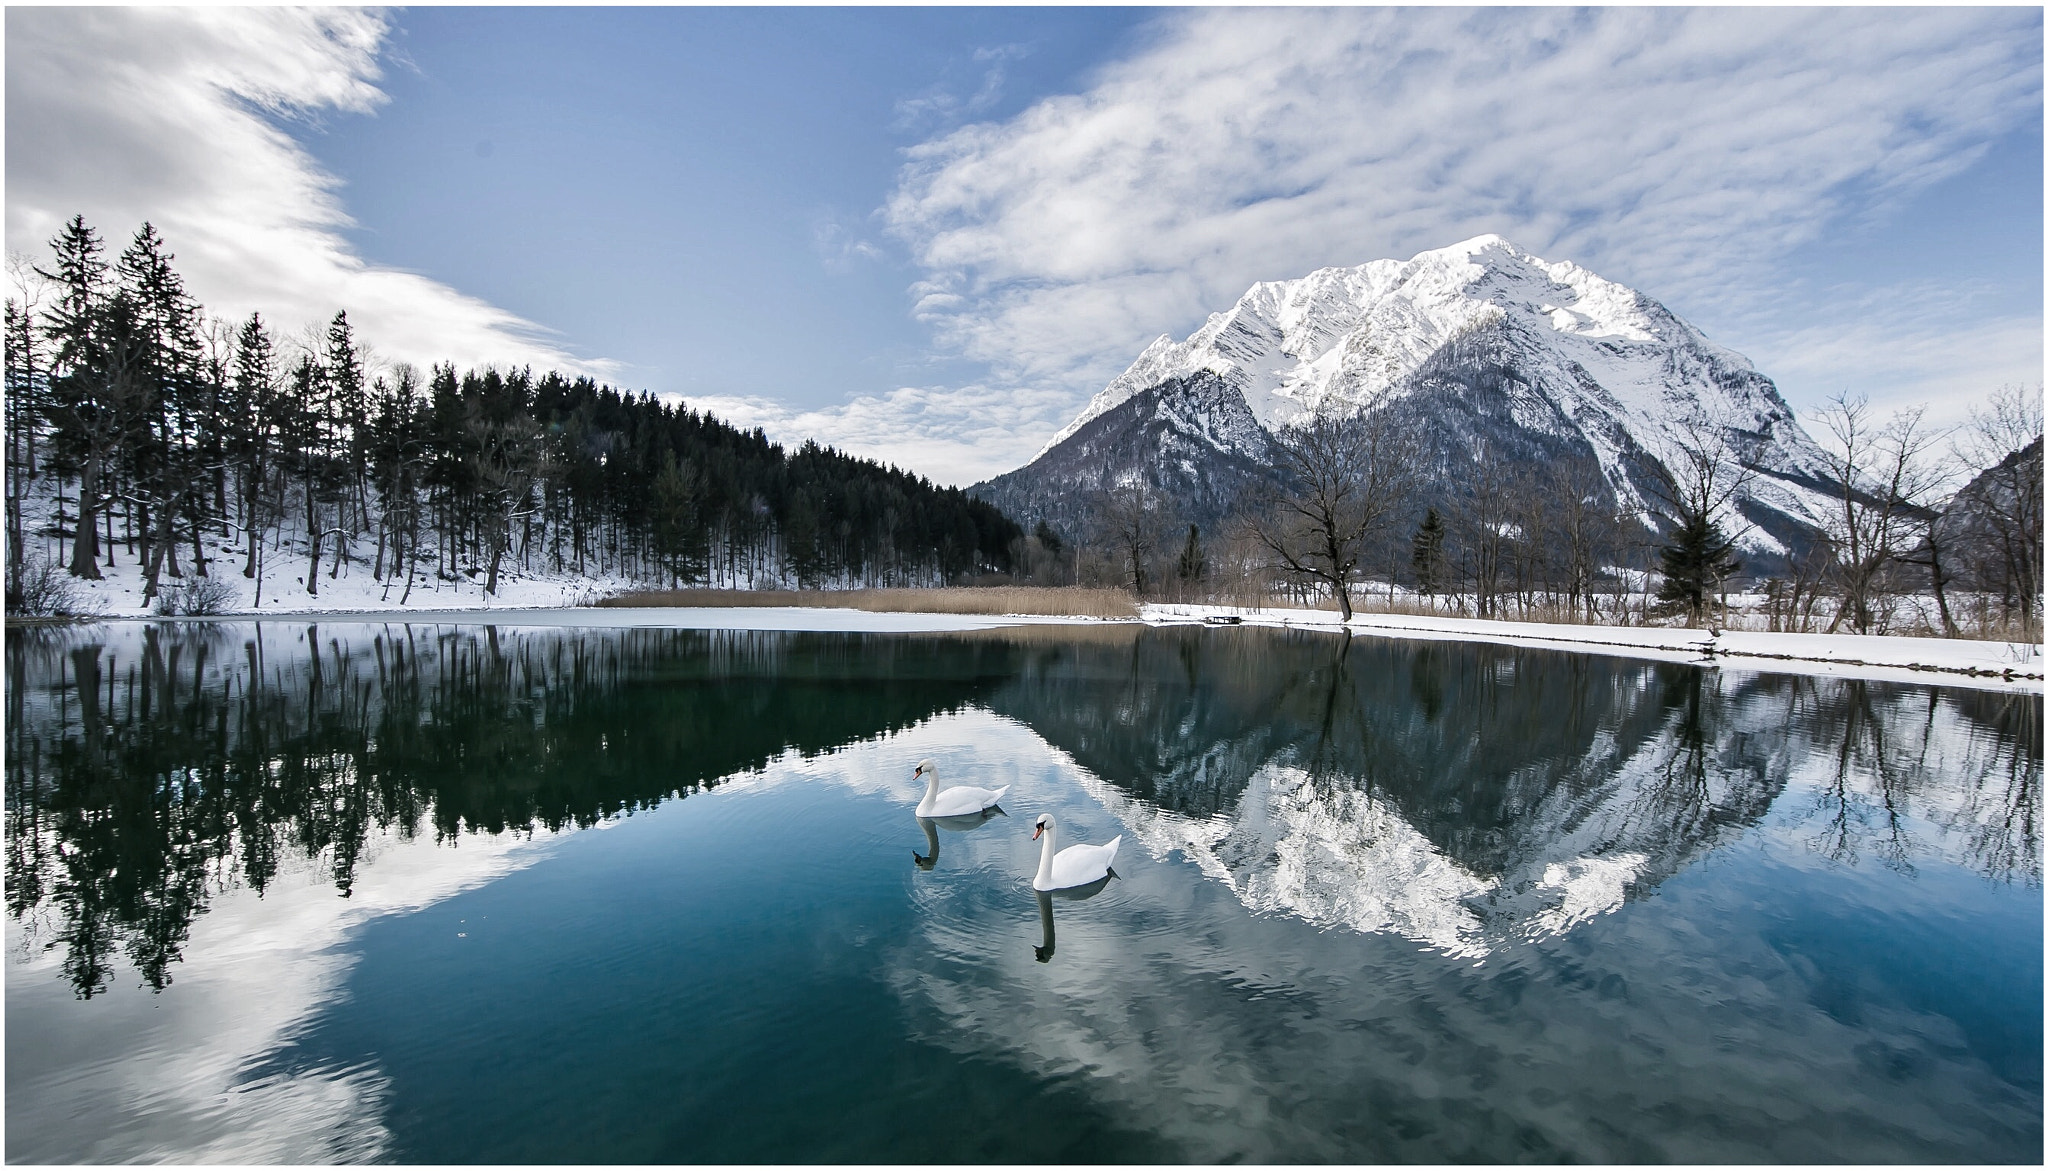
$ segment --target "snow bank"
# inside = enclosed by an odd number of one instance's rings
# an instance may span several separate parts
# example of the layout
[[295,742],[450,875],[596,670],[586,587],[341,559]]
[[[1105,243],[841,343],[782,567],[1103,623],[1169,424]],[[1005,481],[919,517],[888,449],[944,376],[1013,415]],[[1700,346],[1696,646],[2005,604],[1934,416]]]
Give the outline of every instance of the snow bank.
[[[963,615],[932,613],[877,612],[840,608],[776,607],[536,607],[521,609],[506,607],[485,612],[461,609],[381,609],[358,612],[336,610],[295,612],[288,616],[346,622],[402,621],[410,623],[487,624],[503,627],[641,628],[903,633],[981,630],[1023,625],[1092,624],[1111,620],[1087,617]],[[248,621],[252,615],[221,616],[223,621]],[[283,617],[269,614],[253,617]]]
[[[1729,667],[2019,690],[2041,690],[2044,672],[2043,648],[2037,644],[1951,639],[1729,631],[1718,633],[1694,628],[1593,626],[1494,621],[1456,616],[1357,614],[1349,624],[1350,631],[1400,638],[1495,642],[1578,651],[1596,650],[1673,662],[1715,662]],[[1144,620],[1157,623],[1202,621],[1213,616],[1235,615],[1248,625],[1339,630],[1345,625],[1334,612],[1302,609],[1249,609],[1221,606],[1155,604],[1143,607]]]

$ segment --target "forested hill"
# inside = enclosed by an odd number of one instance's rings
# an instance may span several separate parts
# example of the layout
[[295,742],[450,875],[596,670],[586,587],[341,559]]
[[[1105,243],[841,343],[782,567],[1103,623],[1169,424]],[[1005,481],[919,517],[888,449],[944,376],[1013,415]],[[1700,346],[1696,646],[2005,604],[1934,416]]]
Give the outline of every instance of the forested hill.
[[[256,314],[241,323],[210,319],[186,293],[162,239],[146,224],[111,262],[93,230],[75,218],[55,240],[30,297],[6,302],[9,611],[15,612],[22,570],[42,560],[88,580],[120,561],[139,567],[152,596],[167,578],[242,576],[257,582],[257,596],[319,591],[319,565],[367,568],[397,602],[414,581],[462,576],[495,591],[503,570],[716,585],[923,585],[1006,568],[1019,528],[993,506],[913,474],[808,442],[792,451],[685,406],[554,373],[364,368],[364,350],[339,312],[321,340],[281,344]],[[220,566],[223,538],[232,538],[232,565]]]

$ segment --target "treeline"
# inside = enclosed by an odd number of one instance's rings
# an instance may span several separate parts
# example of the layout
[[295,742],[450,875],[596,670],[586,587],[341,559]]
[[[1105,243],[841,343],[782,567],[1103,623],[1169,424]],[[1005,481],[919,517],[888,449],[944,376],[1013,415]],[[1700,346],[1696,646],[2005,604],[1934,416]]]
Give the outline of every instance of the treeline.
[[[1468,613],[1481,617],[1627,623],[1744,624],[1792,632],[1925,633],[2039,640],[2042,614],[2043,480],[2040,390],[2008,386],[1958,428],[1930,428],[1916,409],[1877,419],[1863,400],[1841,395],[1816,414],[1827,437],[1828,482],[1818,486],[1817,525],[1744,508],[1762,474],[1740,428],[1698,417],[1674,425],[1663,457],[1640,456],[1634,470],[1641,499],[1626,502],[1593,461],[1549,458],[1491,445],[1447,456],[1427,421],[1392,411],[1313,415],[1271,436],[1272,475],[1244,490],[1221,521],[1200,529],[1161,486],[1130,478],[1101,493],[1065,541],[1042,522],[1012,556],[1020,571],[1041,580],[1123,585],[1145,596],[1258,605],[1276,597],[1298,604],[1333,602],[1343,615],[1380,592],[1386,605]],[[1765,557],[1742,551],[1744,543],[1780,548]]]
[[[343,311],[321,336],[281,341],[258,314],[236,324],[209,317],[186,291],[163,240],[148,223],[111,263],[96,232],[76,216],[51,243],[52,264],[5,306],[9,612],[32,609],[36,566],[96,580],[121,551],[137,560],[150,601],[176,579],[198,603],[210,592],[189,587],[236,571],[264,589],[319,593],[321,573],[366,564],[388,599],[404,601],[418,580],[476,580],[494,594],[505,570],[608,575],[672,585],[922,586],[1006,569],[1019,528],[993,506],[915,475],[807,442],[792,452],[704,413],[553,372],[372,369]],[[233,540],[238,565],[220,566],[207,550],[214,534]],[[44,491],[54,504],[39,533],[28,531],[30,504]],[[30,537],[55,543],[43,559]]]

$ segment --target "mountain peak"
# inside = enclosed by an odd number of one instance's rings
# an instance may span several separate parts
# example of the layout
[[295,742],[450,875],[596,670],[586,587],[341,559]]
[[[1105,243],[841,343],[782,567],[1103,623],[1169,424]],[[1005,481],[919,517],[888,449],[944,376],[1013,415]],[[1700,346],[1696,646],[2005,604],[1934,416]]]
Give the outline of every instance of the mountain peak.
[[1484,233],[1433,251],[1438,255],[1459,255],[1469,257],[1490,249],[1501,248],[1518,257],[1530,257],[1528,253],[1500,235],[1493,233]]
[[[1813,488],[1826,480],[1825,463],[1772,384],[1742,356],[1715,344],[1658,301],[1568,261],[1553,262],[1527,252],[1498,234],[1486,233],[1408,258],[1320,269],[1298,279],[1259,282],[1181,341],[1158,337],[1033,459],[1034,467],[1096,418],[1169,381],[1207,373],[1235,390],[1260,429],[1274,432],[1310,411],[1362,409],[1434,396],[1463,417],[1474,442],[1538,432],[1589,457],[1638,515],[1650,516],[1642,457],[1668,462],[1676,421],[1698,412],[1763,442],[1781,475],[1758,487],[1769,511],[1806,527],[1825,505]],[[1458,396],[1486,398],[1452,406]]]

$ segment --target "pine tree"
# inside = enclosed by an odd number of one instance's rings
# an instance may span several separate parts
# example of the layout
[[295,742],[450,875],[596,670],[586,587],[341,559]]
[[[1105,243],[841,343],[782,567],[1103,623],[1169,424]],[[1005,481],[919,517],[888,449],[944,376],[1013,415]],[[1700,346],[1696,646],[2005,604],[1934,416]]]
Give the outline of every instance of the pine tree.
[[1444,551],[1446,528],[1442,519],[1435,507],[1431,505],[1411,541],[1411,563],[1415,577],[1417,592],[1426,597],[1434,596],[1443,585]]
[[1207,558],[1200,541],[1198,525],[1190,523],[1186,540],[1176,563],[1176,577],[1186,586],[1207,578]]
[[170,263],[175,258],[151,224],[144,222],[115,265],[121,291],[133,307],[142,354],[138,381],[137,432],[129,444],[130,478],[141,493],[145,602],[155,597],[168,558],[170,573],[176,577],[175,528],[179,513],[193,506],[191,498],[203,471],[196,444],[201,420],[207,413],[205,380],[198,326],[198,308]]
[[32,312],[9,297],[5,303],[5,421],[8,443],[6,471],[7,545],[6,595],[10,610],[19,604],[27,549],[23,513],[30,486],[35,476],[35,441],[42,415],[42,380]]
[[330,397],[329,405],[338,456],[344,461],[345,504],[354,505],[354,523],[367,523],[367,453],[369,434],[369,406],[363,362],[345,312],[337,312],[329,324],[323,361]]
[[1657,596],[1666,613],[1684,612],[1691,626],[1700,625],[1721,582],[1739,570],[1740,564],[1732,555],[1733,543],[1723,535],[1718,525],[1702,515],[1696,514],[1682,519],[1661,552],[1661,566],[1664,577]]
[[98,234],[76,215],[50,243],[55,258],[54,271],[34,270],[57,285],[58,301],[45,317],[44,334],[54,345],[50,388],[60,459],[80,473],[80,488],[69,573],[87,580],[99,580],[97,528],[103,473],[118,441],[120,424],[113,407],[104,343],[105,279],[107,268]]
[[[264,532],[274,520],[267,491],[278,444],[279,414],[273,345],[259,315],[252,313],[237,334],[229,392],[225,399],[228,408],[227,447],[237,472],[243,535],[249,543],[243,576],[258,578],[260,550]],[[256,592],[260,601],[260,582]]]

